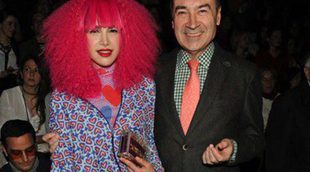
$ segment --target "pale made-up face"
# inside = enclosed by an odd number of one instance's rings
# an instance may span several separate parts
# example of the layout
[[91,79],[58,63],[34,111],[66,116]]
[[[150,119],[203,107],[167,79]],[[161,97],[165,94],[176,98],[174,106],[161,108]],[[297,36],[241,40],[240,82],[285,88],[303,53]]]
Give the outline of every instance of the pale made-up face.
[[31,87],[37,87],[39,85],[41,78],[41,76],[37,65],[33,59],[29,59],[24,65],[23,67],[23,71],[21,73],[21,78],[22,76],[24,86]]
[[0,27],[1,26],[0,28],[2,33],[8,38],[12,38],[16,30],[16,18],[13,16],[9,16],[1,23]]
[[116,60],[119,54],[120,48],[120,35],[119,30],[113,27],[101,27],[93,30],[91,30],[86,33],[88,42],[88,49],[92,60],[95,64],[100,66],[103,67],[108,67],[112,65]]
[[216,0],[174,0],[172,16],[173,17],[172,26],[174,30],[176,38],[181,47],[185,50],[190,54],[192,58],[195,58],[202,54],[215,37],[216,33],[216,27],[220,24],[221,16],[221,8],[216,9]]
[[4,151],[8,156],[10,161],[14,166],[15,167],[21,171],[29,171],[32,169],[36,159],[36,146],[30,133],[27,133],[23,135],[18,137],[10,137],[6,138],[7,147],[6,147]]

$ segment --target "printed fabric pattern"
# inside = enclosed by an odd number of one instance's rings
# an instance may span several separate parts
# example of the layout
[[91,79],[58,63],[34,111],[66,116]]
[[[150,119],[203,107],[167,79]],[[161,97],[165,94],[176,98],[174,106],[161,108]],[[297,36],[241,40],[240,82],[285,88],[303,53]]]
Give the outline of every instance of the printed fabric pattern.
[[128,129],[135,133],[140,137],[144,138],[148,148],[146,156],[147,161],[152,163],[156,171],[164,171],[160,162],[154,140],[154,136],[153,132],[154,124],[155,90],[155,85],[153,80],[145,78],[142,82],[132,87],[122,91],[122,98],[121,107],[113,127],[110,126],[108,121],[98,109],[86,100],[55,90],[52,94],[51,99],[51,105],[50,127],[51,131],[57,132],[60,136],[60,140],[56,149],[52,156],[52,172],[65,171],[83,171],[87,172],[104,171],[127,171],[127,167],[120,161],[117,155],[122,131]]

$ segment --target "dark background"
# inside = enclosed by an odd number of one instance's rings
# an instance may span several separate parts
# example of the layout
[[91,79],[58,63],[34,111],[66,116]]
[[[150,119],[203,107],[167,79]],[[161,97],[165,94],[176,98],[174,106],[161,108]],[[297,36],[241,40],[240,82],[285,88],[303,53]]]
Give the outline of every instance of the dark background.
[[[309,0],[297,0],[286,2],[279,0],[222,0],[222,16],[229,16],[233,18],[232,23],[232,28],[235,25],[241,25],[250,29],[257,29],[262,22],[262,17],[270,11],[271,15],[267,22],[274,23],[278,23],[285,30],[289,22],[296,21],[303,25],[309,25],[310,13],[309,7],[310,3]],[[0,0],[1,7],[4,3],[7,8],[13,10],[18,18],[20,24],[23,37],[22,40],[26,40],[32,36],[31,21],[32,14],[36,12],[40,8],[46,8],[47,13],[50,13],[62,4],[68,0]],[[160,34],[164,52],[172,49],[176,44],[171,26],[171,19],[169,5],[170,0],[138,0],[149,9],[156,19],[161,29]],[[247,6],[243,4],[248,4]]]

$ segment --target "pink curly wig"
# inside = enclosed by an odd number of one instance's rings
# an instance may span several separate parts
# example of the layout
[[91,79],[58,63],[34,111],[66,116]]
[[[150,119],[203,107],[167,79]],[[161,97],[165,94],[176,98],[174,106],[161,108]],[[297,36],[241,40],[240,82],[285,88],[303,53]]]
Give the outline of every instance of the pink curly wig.
[[156,35],[157,27],[153,19],[144,7],[133,0],[70,0],[51,15],[44,24],[44,36],[47,42],[45,49],[45,56],[51,72],[52,88],[62,91],[84,98],[89,98],[98,95],[101,88],[100,81],[94,68],[87,48],[86,31],[98,27],[108,27],[112,26],[117,28],[121,31],[120,52],[115,63],[114,81],[119,89],[124,89],[130,87],[139,82],[145,77],[152,78],[155,72],[155,64],[160,48],[159,42]]

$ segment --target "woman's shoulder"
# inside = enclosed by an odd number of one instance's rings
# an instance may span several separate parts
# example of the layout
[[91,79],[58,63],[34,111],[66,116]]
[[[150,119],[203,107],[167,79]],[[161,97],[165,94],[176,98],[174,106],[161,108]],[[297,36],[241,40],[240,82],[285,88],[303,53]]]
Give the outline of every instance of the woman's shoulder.
[[139,82],[130,87],[131,88],[126,89],[127,91],[132,90],[150,90],[155,89],[155,83],[153,79],[149,77],[143,77],[143,79]]
[[149,86],[154,86],[155,84],[154,79],[153,79],[149,77],[144,77],[142,81],[141,82],[141,83],[146,84]]
[[49,100],[50,101],[57,104],[58,103],[63,103],[65,102],[71,105],[84,104],[88,101],[86,100],[85,100],[72,94],[69,94],[69,93],[57,90],[54,90],[51,94]]
[[75,97],[74,95],[69,94],[69,93],[57,90],[56,90],[52,91],[52,92],[50,96],[50,99],[55,100],[63,101],[65,100],[69,100]]
[[20,86],[16,86],[11,88],[10,88],[3,91],[2,94],[3,95],[16,95],[14,96],[18,95],[21,95],[22,91],[21,93],[21,89]]

